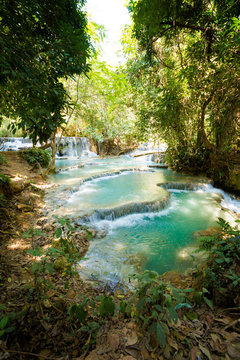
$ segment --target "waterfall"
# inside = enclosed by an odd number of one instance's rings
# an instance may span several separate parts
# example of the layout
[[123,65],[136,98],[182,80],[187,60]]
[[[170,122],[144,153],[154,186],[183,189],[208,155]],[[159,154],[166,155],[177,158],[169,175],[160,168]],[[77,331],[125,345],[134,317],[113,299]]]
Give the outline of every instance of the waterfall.
[[81,217],[80,221],[85,223],[86,222],[95,222],[101,220],[112,220],[132,214],[134,214],[158,212],[166,208],[170,203],[170,193],[166,192],[160,200],[131,203],[126,204],[113,208],[109,208],[97,209],[90,211],[92,212]]
[[240,213],[240,201],[235,199],[230,195],[221,189],[213,187],[213,185],[209,183],[186,183],[171,182],[167,183],[161,183],[157,184],[157,185],[166,189],[166,190],[173,191],[194,191],[211,193],[220,195],[222,200],[221,203],[222,207],[223,207],[236,213]]
[[[32,140],[28,138],[18,137],[20,138],[8,137],[3,137],[5,138],[0,138],[0,151],[17,151],[22,149],[31,148],[33,145]],[[39,145],[38,143],[37,145]]]
[[162,183],[156,184],[159,186],[164,188],[168,190],[174,190],[191,191],[204,190],[207,188],[208,184],[198,183],[189,183],[175,182],[172,182],[168,183]]
[[[62,137],[60,143],[57,155],[58,158],[63,156],[70,157],[82,157],[80,156],[93,157],[98,155],[90,151],[90,144],[88,139],[83,137]],[[0,138],[0,151],[17,151],[23,149],[32,148],[33,144],[31,139],[21,137],[17,138],[11,137],[7,137],[5,138]],[[40,146],[40,143],[37,143],[37,146]],[[58,142],[58,138],[56,138],[56,142]]]
[[63,157],[61,156],[68,157],[75,157],[73,158],[84,156],[90,157],[97,156],[95,153],[90,151],[90,143],[88,139],[87,138],[79,137],[62,137],[59,147],[57,155],[59,157]]
[[232,196],[228,194],[224,191],[221,189],[213,187],[211,184],[205,184],[205,187],[202,189],[200,190],[205,191],[211,193],[216,193],[221,195],[223,199],[221,203],[222,206],[236,213],[240,213],[240,202],[239,200],[235,200]]

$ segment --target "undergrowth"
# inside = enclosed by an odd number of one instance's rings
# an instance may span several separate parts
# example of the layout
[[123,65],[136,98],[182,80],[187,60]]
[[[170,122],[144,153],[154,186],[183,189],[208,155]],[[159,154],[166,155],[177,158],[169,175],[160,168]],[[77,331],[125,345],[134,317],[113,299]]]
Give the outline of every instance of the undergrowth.
[[[200,240],[200,247],[199,251],[204,251],[208,253],[208,258],[205,264],[196,272],[195,276],[208,291],[211,295],[215,304],[220,305],[232,306],[233,305],[240,305],[240,231],[238,226],[232,227],[224,219],[219,218],[218,223],[221,229],[218,234],[210,237],[205,237]],[[237,219],[236,224],[240,223]]]
[[37,148],[33,148],[31,149],[23,150],[21,153],[22,157],[31,165],[35,165],[39,164],[43,167],[47,167],[49,165],[50,161],[50,155],[48,151],[46,150],[41,149]]
[[[219,293],[224,301],[230,292],[235,305],[239,303],[240,285],[240,273],[239,269],[240,251],[240,232],[236,227],[232,227],[222,219],[218,219],[221,230],[218,235],[211,238],[201,240],[200,251],[207,251],[208,258],[205,264],[196,271],[195,276],[201,280],[196,288],[179,289],[163,281],[159,275],[152,271],[145,271],[142,275],[134,276],[135,290],[127,295],[106,293],[102,296],[77,294],[71,299],[65,302],[63,297],[56,287],[55,278],[59,272],[65,291],[69,288],[71,279],[78,277],[76,266],[80,259],[79,252],[71,238],[73,230],[69,219],[61,218],[57,220],[61,223],[55,233],[55,238],[47,248],[39,248],[34,246],[34,238],[44,235],[41,231],[32,227],[23,233],[23,237],[31,239],[31,249],[26,251],[33,259],[32,266],[28,269],[33,279],[31,283],[24,286],[27,303],[33,306],[33,310],[38,318],[46,320],[50,315],[50,308],[60,313],[69,332],[74,338],[78,338],[83,350],[88,351],[94,347],[99,329],[107,321],[113,318],[122,323],[133,319],[138,323],[143,336],[151,336],[155,338],[159,347],[164,349],[170,336],[175,336],[177,331],[175,324],[185,316],[191,321],[198,318],[196,309],[203,304],[213,310],[213,303],[218,304],[217,297]],[[25,307],[14,313],[7,304],[3,304],[0,309],[0,339],[7,344],[18,340],[22,336],[19,324],[25,324],[30,321]],[[49,295],[53,290],[55,294],[54,301]],[[62,303],[61,308],[57,307]]]

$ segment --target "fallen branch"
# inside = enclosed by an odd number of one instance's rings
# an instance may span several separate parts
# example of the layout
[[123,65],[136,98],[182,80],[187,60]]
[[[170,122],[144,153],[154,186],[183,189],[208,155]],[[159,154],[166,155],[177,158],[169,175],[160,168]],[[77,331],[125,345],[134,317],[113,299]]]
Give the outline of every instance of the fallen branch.
[[134,157],[138,157],[147,155],[156,154],[162,154],[160,153],[165,154],[164,152],[160,152],[152,151],[150,152],[139,154],[134,155]]

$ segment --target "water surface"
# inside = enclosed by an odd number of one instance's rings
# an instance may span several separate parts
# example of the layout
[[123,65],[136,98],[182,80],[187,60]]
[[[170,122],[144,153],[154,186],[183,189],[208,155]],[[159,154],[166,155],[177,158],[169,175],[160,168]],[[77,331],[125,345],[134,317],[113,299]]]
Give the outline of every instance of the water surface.
[[[195,231],[202,230],[215,225],[218,217],[229,217],[222,206],[230,208],[236,212],[240,212],[240,202],[233,199],[219,189],[215,189],[210,185],[206,185],[205,189],[197,191],[171,190],[171,202],[163,211],[124,216],[114,220],[96,220],[91,224],[101,229],[106,229],[108,233],[105,238],[92,240],[85,260],[81,261],[79,267],[82,274],[88,279],[96,279],[116,281],[123,280],[128,281],[129,274],[143,271],[147,269],[156,271],[160,274],[170,270],[175,270],[183,272],[198,261],[195,251],[197,244],[194,235]],[[123,156],[118,158],[98,159],[86,158],[66,160],[59,160],[56,165],[61,168],[83,164],[81,168],[71,168],[55,175],[51,180],[61,185],[52,196],[52,201],[58,201],[58,195],[61,199],[61,189],[65,189],[61,201],[56,211],[59,215],[67,214],[77,218],[90,210],[97,209],[111,208],[133,202],[141,202],[155,200],[161,197],[161,188],[156,184],[168,182],[193,182],[198,183],[202,178],[182,175],[168,169],[157,169],[153,172],[128,171],[110,176],[109,172],[124,169],[131,169],[135,168],[144,169],[152,163],[143,158],[134,159],[128,156]],[[91,176],[95,176],[104,175],[96,179],[90,179]],[[83,179],[89,179],[83,183]]]

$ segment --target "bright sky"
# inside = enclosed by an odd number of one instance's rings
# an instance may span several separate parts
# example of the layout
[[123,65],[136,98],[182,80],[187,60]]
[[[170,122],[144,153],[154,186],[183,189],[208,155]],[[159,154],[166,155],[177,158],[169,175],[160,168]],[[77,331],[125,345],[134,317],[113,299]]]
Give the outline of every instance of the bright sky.
[[117,51],[121,50],[121,45],[119,41],[121,37],[122,27],[126,24],[130,24],[130,16],[127,10],[124,5],[126,0],[87,0],[86,5],[86,11],[90,16],[91,20],[95,22],[100,25],[104,25],[106,32],[106,37],[102,45],[103,54],[102,59],[112,66],[117,65],[119,61],[118,57],[116,53]]

